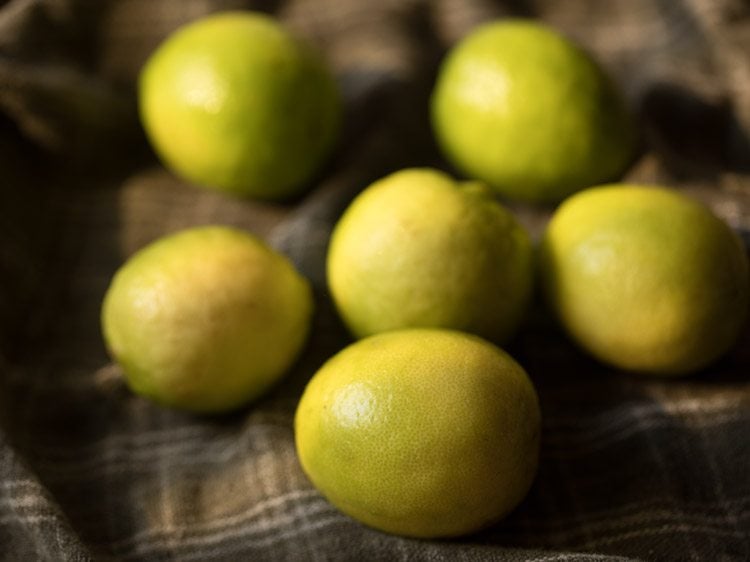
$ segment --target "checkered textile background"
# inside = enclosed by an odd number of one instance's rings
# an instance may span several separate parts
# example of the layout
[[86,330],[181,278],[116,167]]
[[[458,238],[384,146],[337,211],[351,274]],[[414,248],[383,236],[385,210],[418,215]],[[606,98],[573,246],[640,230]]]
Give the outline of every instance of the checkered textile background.
[[[405,165],[443,166],[429,131],[426,103],[438,63],[448,47],[483,20],[513,16],[539,18],[579,41],[598,57],[621,86],[642,127],[642,151],[626,179],[666,184],[705,201],[748,240],[750,213],[750,6],[743,0],[257,0],[5,0],[0,2],[0,559],[8,561],[287,560],[477,560],[593,561],[597,560],[750,561],[750,329],[727,357],[701,374],[672,382],[624,375],[597,364],[573,348],[539,305],[509,350],[525,365],[539,392],[544,417],[540,471],[529,496],[510,517],[481,533],[449,541],[410,540],[373,531],[338,513],[311,486],[300,470],[293,445],[292,417],[303,386],[320,364],[348,341],[328,301],[324,280],[324,255],[331,226],[351,197],[373,180]],[[259,234],[290,257],[315,286],[318,306],[312,338],[300,363],[268,397],[229,416],[199,417],[162,409],[130,394],[105,352],[98,324],[99,305],[111,275],[129,254],[157,237],[190,225],[228,223]],[[163,169],[150,151],[138,126],[134,90],[138,69],[157,43],[177,26],[212,11],[239,8],[269,11],[319,48],[332,64],[346,101],[346,129],[335,157],[301,200],[283,205],[233,200],[189,186]],[[549,211],[519,205],[512,208],[534,233],[542,227]]]

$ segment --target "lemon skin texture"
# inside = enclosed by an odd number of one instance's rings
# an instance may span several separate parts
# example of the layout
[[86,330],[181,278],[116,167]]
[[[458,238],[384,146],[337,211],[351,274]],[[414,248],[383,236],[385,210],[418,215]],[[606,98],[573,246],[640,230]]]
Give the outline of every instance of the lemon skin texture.
[[414,327],[433,327],[468,331],[500,344],[510,340],[522,320],[532,293],[534,267],[530,238],[523,227],[504,206],[497,201],[489,188],[478,182],[459,183],[440,171],[426,168],[404,169],[377,181],[358,195],[341,217],[333,231],[327,257],[327,275],[329,289],[341,317],[357,338],[385,331]]
[[540,413],[535,390],[523,369],[506,353],[476,336],[447,330],[417,329],[380,334],[356,342],[333,357],[311,379],[301,399],[295,417],[296,446],[303,469],[317,489],[339,510],[367,525],[386,532],[405,536],[429,538],[464,535],[490,525],[512,511],[530,490],[537,468],[539,447]]
[[299,275],[287,259],[250,234],[228,227],[208,226],[188,229],[163,238],[137,252],[116,272],[104,298],[101,315],[103,333],[109,352],[121,366],[127,383],[133,391],[166,406],[200,413],[220,412],[234,409],[261,396],[285,374],[301,350],[308,334],[313,306],[311,290],[307,281]]
[[312,49],[295,38],[269,16],[251,12],[227,12],[209,16],[178,29],[159,46],[144,65],[139,78],[139,105],[142,124],[153,147],[164,163],[180,176],[198,185],[235,195],[270,200],[282,200],[301,193],[329,155],[337,139],[341,117],[340,99],[336,84],[324,62]]
[[450,50],[441,66],[431,99],[431,114],[434,133],[444,155],[456,168],[469,177],[485,181],[506,198],[536,202],[556,202],[582,188],[617,179],[632,160],[636,139],[634,123],[619,92],[593,59],[569,40],[547,26],[524,20],[504,20],[487,23],[477,28]]
[[590,189],[575,195],[563,203],[554,214],[543,237],[540,248],[541,284],[549,302],[567,331],[580,345],[601,361],[625,370],[669,376],[688,374],[704,368],[723,354],[735,342],[744,323],[748,302],[748,265],[746,253],[738,236],[703,205],[671,189],[647,186],[609,185]]

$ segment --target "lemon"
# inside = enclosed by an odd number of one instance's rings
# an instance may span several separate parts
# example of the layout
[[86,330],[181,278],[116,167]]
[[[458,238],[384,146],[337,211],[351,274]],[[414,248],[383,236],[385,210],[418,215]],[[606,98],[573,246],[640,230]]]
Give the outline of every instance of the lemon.
[[149,58],[141,72],[139,83],[139,101],[141,120],[152,144],[163,161],[178,174],[194,183],[232,194],[274,200],[287,198],[300,193],[331,151],[337,137],[341,111],[337,87],[323,60],[307,45],[292,36],[269,16],[251,12],[226,12],[209,16],[180,28],[166,39]]
[[528,234],[507,209],[495,200],[490,189],[478,182],[459,183],[439,170],[414,168],[399,171],[377,181],[358,195],[339,220],[332,235],[327,258],[327,275],[330,292],[341,316],[356,338],[385,331],[414,327],[433,327],[468,331],[500,344],[507,341],[517,329],[527,307],[533,283],[533,264],[531,244]]
[[133,391],[166,406],[198,412],[216,412],[230,410],[259,397],[284,375],[302,348],[309,330],[313,303],[309,285],[288,260],[251,235],[229,227],[208,226],[188,229],[163,238],[137,252],[116,273],[106,293],[102,307],[102,329],[109,351],[123,369],[127,382]]
[[450,50],[440,69],[431,100],[432,124],[437,140],[447,159],[468,176],[485,181],[507,198],[533,201],[557,201],[582,188],[615,179],[622,173],[632,158],[635,138],[633,122],[617,89],[594,60],[576,45],[549,27],[530,21],[512,19],[489,22],[477,28]]
[[626,370],[666,375],[688,374],[705,367],[724,353],[735,341],[744,321],[748,300],[748,262],[741,241],[728,226],[701,204],[673,190],[646,186],[609,185],[590,189],[573,196],[562,204],[554,214],[542,239],[540,254],[542,285],[550,303],[565,328],[580,345],[602,361]]
[[365,524],[390,533],[416,537],[456,536],[478,530],[509,514],[527,494],[536,473],[539,447],[540,415],[536,393],[526,373],[509,355],[478,337],[459,332],[433,329],[412,329],[381,334],[358,341],[335,355],[314,375],[303,394],[295,416],[296,445],[302,467],[316,488],[343,512]]

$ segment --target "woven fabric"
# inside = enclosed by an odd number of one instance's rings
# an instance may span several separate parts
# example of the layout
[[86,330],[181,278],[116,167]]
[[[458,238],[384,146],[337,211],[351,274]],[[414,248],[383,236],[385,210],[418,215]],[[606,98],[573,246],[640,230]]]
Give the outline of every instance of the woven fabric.
[[[293,443],[293,413],[305,383],[323,361],[349,341],[330,305],[325,286],[324,259],[330,229],[349,200],[371,181],[403,166],[443,166],[429,129],[427,101],[438,65],[447,48],[483,20],[515,16],[539,18],[579,41],[603,63],[625,93],[642,126],[642,152],[625,179],[669,185],[706,202],[747,240],[750,220],[750,9],[743,0],[433,0],[287,0],[250,2],[221,0],[7,0],[0,5],[0,559],[9,561],[160,560],[498,560],[517,561],[691,560],[750,561],[750,335],[747,330],[728,356],[699,375],[668,381],[622,374],[591,361],[564,338],[539,305],[508,350],[526,367],[538,390],[544,417],[539,475],[526,500],[509,517],[481,533],[453,540],[423,541],[387,535],[365,527],[338,512],[313,489],[300,470]],[[105,352],[99,329],[100,302],[113,272],[133,252],[155,238],[184,227],[209,223],[236,225],[261,236],[290,257],[316,288],[317,308],[311,340],[297,366],[267,397],[230,415],[200,417],[163,409],[131,394]],[[188,185],[158,165],[139,129],[134,92],[138,69],[157,43],[178,26],[212,11],[239,8],[269,11],[322,50],[334,69],[346,103],[346,127],[336,155],[299,201],[282,205],[230,199]],[[537,234],[550,211],[519,204],[512,209]]]

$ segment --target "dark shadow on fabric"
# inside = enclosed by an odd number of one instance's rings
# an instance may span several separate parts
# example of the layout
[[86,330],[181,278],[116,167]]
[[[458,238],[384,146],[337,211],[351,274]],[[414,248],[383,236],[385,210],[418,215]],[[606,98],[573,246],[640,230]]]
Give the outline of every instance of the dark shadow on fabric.
[[642,99],[641,110],[647,141],[669,169],[677,178],[696,177],[711,179],[723,172],[746,173],[750,171],[750,139],[735,117],[731,104],[726,100],[710,102],[679,86],[667,84],[655,84]]
[[23,24],[16,26],[20,35],[7,47],[5,64],[13,79],[6,86],[8,99],[22,100],[8,117],[14,121],[26,140],[46,152],[50,164],[59,165],[65,170],[70,166],[99,173],[117,167],[121,169],[133,164],[132,157],[141,158],[143,154],[144,139],[138,121],[134,85],[117,85],[106,82],[99,74],[101,43],[99,35],[106,26],[102,24],[111,5],[108,1],[93,4],[82,0],[70,0],[63,11],[43,2],[27,3],[22,14],[14,16],[23,19]]
[[283,6],[285,0],[251,0],[243,2],[234,2],[242,5],[244,8],[267,13],[274,14]]
[[21,328],[27,318],[29,307],[33,304],[35,288],[43,283],[42,270],[46,232],[42,229],[32,227],[47,224],[49,217],[45,205],[39,200],[44,198],[44,182],[39,172],[44,166],[43,155],[33,144],[27,143],[14,122],[0,114],[0,168],[3,180],[0,192],[1,225],[3,250],[0,265],[0,353],[4,359],[12,363],[17,357],[17,353],[25,332]]
[[380,176],[402,167],[436,165],[440,160],[430,127],[429,100],[437,70],[446,50],[437,37],[429,6],[419,3],[397,23],[403,27],[404,36],[408,36],[413,46],[409,53],[411,73],[405,77],[385,76],[362,69],[342,77],[345,89],[368,87],[366,95],[359,98],[355,106],[349,107],[348,126],[343,137],[351,143],[345,143],[355,149],[360,145],[356,140],[365,138],[375,129],[381,130],[387,137],[388,152],[382,155],[385,161],[380,164]]
[[504,0],[497,3],[509,10],[509,15],[514,17],[533,18],[537,16],[538,12],[534,4],[533,0]]
[[[88,2],[84,0],[67,0],[64,11],[55,11],[48,3],[42,2],[29,3],[25,9],[25,25],[16,27],[21,33],[10,54],[15,58],[25,61],[53,61],[59,64],[65,61],[74,61],[82,68],[93,70],[98,60],[99,40],[93,31],[100,27],[99,23],[108,9],[108,2]],[[2,1],[0,8],[7,3]]]

